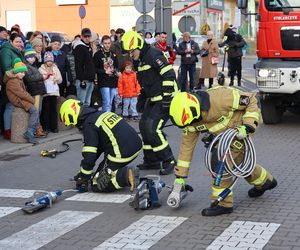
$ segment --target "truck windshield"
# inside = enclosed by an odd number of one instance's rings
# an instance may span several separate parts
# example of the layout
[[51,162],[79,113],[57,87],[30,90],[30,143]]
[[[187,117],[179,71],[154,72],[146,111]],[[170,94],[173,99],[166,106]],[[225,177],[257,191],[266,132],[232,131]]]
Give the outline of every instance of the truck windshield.
[[300,1],[298,0],[265,0],[265,4],[266,8],[270,11],[282,11],[286,9],[290,10],[288,11],[293,11],[293,8],[300,8]]

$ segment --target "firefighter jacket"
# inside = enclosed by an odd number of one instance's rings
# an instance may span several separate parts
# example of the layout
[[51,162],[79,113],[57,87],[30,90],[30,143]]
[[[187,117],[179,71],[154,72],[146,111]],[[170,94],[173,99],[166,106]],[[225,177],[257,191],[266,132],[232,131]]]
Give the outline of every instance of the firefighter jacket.
[[90,177],[92,173],[95,162],[103,152],[109,161],[117,163],[124,163],[132,161],[140,152],[142,149],[142,141],[135,130],[119,116],[111,112],[101,112],[91,108],[84,108],[77,119],[83,123],[84,147],[83,145],[82,152],[83,159],[81,162],[80,172]]
[[190,165],[194,149],[196,145],[200,132],[204,133],[207,132],[213,134],[217,134],[229,128],[234,128],[240,125],[248,125],[252,127],[254,132],[260,121],[260,110],[257,103],[256,93],[250,93],[242,92],[237,89],[228,87],[220,87],[222,86],[210,89],[206,92],[198,92],[196,93],[200,101],[201,116],[199,121],[191,123],[190,125],[185,128],[182,136],[176,171],[176,176],[187,177],[188,169]]
[[156,48],[152,48],[149,44],[145,44],[141,51],[140,62],[138,66],[138,70],[137,74],[138,80],[142,88],[142,95],[150,99],[151,103],[152,102],[162,101],[163,106],[169,107],[171,101],[174,95],[174,94],[178,92],[178,85],[176,79],[176,75],[172,65],[168,63],[168,59],[164,56],[163,52]]

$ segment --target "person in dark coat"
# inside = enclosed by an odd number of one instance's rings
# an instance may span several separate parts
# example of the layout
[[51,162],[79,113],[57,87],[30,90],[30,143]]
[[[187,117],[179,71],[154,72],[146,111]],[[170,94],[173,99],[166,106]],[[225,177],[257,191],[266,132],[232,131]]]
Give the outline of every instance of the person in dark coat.
[[234,25],[231,25],[225,32],[224,34],[227,38],[220,46],[228,45],[228,51],[227,49],[228,57],[228,74],[230,77],[230,86],[234,86],[234,79],[235,75],[237,76],[238,84],[238,86],[241,86],[242,70],[242,58],[243,54],[242,49],[246,43],[242,36],[240,34],[236,33],[237,29]]
[[69,87],[74,84],[73,83],[73,79],[71,71],[70,64],[68,60],[67,55],[62,49],[61,51],[61,37],[56,35],[51,38],[51,46],[52,52],[54,56],[54,61],[58,67],[60,71],[63,80],[61,84],[59,86],[60,96],[67,97],[65,96],[69,95],[68,91],[68,87]]
[[112,104],[117,92],[118,81],[117,62],[117,56],[110,50],[111,43],[110,36],[106,35],[102,37],[102,41],[103,47],[99,51],[95,53],[94,58],[94,64],[96,69],[98,81],[102,98],[102,111],[112,111]]
[[94,88],[95,73],[95,69],[93,61],[93,53],[90,40],[92,34],[90,28],[84,28],[81,32],[81,40],[74,44],[74,57],[75,61],[76,81],[77,96],[80,101],[86,106],[90,106],[92,93]]
[[[24,83],[26,87],[27,92],[35,99],[35,104],[34,104],[36,108],[38,113],[38,117],[40,116],[42,109],[42,105],[43,95],[46,94],[46,90],[45,86],[44,81],[47,77],[47,75],[42,75],[39,71],[35,64],[36,58],[36,53],[30,44],[26,44],[24,56],[25,58],[25,62],[27,69],[24,79]],[[36,129],[36,137],[45,137],[46,135],[38,119],[38,125]]]
[[189,86],[189,90],[193,92],[194,84],[194,78],[196,70],[196,64],[198,61],[197,55],[201,53],[200,52],[199,46],[195,41],[191,40],[189,32],[185,32],[183,35],[183,40],[179,45],[177,50],[177,54],[182,56],[181,57],[181,65],[180,63],[181,71],[180,77],[181,87],[181,91],[185,93],[187,86],[187,73],[189,73],[189,79],[190,81]]

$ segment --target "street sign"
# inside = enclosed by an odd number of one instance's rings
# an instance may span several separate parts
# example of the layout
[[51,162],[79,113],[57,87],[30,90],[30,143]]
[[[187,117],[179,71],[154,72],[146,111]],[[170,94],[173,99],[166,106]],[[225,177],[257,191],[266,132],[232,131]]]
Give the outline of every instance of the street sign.
[[200,1],[192,2],[173,2],[172,7],[172,13],[173,17],[175,15],[200,15]]
[[86,15],[86,10],[84,6],[82,4],[79,8],[79,15],[81,19],[84,19]]
[[179,30],[183,33],[186,32],[191,32],[189,33],[195,32],[196,28],[196,23],[195,19],[191,16],[182,16],[184,17],[180,18],[178,25]]
[[155,6],[155,0],[134,0],[134,5],[137,11],[141,13],[148,13],[152,11]]
[[224,10],[224,7],[225,5],[223,0],[207,0],[207,8],[215,9],[220,10]]
[[153,33],[155,32],[156,24],[154,18],[149,15],[142,15],[137,19],[136,24],[136,30],[139,31],[143,31],[144,33],[149,31],[149,32]]

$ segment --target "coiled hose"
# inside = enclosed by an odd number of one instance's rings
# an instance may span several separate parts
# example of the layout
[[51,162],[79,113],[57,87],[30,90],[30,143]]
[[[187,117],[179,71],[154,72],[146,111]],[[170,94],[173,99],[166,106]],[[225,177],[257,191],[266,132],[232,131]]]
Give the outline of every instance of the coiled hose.
[[[254,146],[251,138],[247,137],[243,140],[243,145],[240,141],[236,141],[236,136],[239,132],[235,129],[227,129],[227,130],[215,136],[211,143],[209,144],[205,154],[205,164],[207,168],[213,176],[215,178],[214,183],[215,186],[220,186],[221,180],[226,179],[233,178],[232,182],[230,186],[226,188],[219,194],[217,199],[211,203],[211,207],[214,207],[218,205],[220,201],[224,200],[231,192],[239,177],[244,178],[248,177],[254,169],[256,164],[256,155]],[[233,157],[230,146],[235,143],[239,143],[241,147],[244,147],[244,155],[243,159],[240,164],[236,164]],[[212,157],[213,152],[217,145],[217,154],[218,162],[217,166],[212,166]]]
[[205,165],[212,175],[216,178],[219,172],[218,169],[214,168],[211,163],[212,161],[212,152],[214,148],[218,145],[217,150],[218,161],[224,162],[224,170],[221,177],[222,179],[226,179],[234,177],[246,178],[251,174],[255,167],[256,163],[256,154],[254,146],[251,138],[247,137],[243,139],[244,145],[244,155],[243,159],[239,165],[234,161],[230,147],[235,140],[238,133],[237,129],[227,129],[227,130],[215,136],[215,137],[209,145],[206,151],[205,156]]

